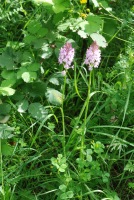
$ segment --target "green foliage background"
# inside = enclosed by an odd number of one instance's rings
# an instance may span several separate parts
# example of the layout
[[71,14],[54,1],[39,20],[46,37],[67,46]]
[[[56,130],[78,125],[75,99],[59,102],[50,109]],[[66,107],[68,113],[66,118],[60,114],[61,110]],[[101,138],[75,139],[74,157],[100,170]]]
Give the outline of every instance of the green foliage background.
[[[7,1],[1,0],[0,5],[0,94],[0,197],[3,200],[15,200],[19,199],[30,200],[41,200],[45,199],[60,200],[64,199],[97,200],[103,199],[116,200],[129,200],[133,198],[134,192],[134,155],[134,142],[133,138],[134,128],[134,105],[133,101],[134,95],[134,34],[133,23],[134,9],[132,1],[127,2],[108,0],[93,0],[81,5],[79,0],[37,0],[29,1],[21,0]],[[102,59],[99,68],[89,72],[83,64],[85,56],[86,50],[94,40],[100,46],[102,54]],[[75,50],[74,69],[69,69],[66,76],[63,75],[63,66],[58,63],[59,50],[66,42],[70,42]]]

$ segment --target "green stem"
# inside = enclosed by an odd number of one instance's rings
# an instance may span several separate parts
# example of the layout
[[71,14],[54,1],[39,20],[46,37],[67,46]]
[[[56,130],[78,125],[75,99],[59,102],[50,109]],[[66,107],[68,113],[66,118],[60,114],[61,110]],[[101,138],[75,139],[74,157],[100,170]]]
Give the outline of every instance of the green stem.
[[72,131],[66,144],[66,150],[67,152],[69,148],[74,140],[75,136],[76,136],[75,132],[79,122],[80,122],[80,120],[84,112],[86,107],[87,107],[87,101],[90,101],[88,99],[90,96],[90,89],[89,91],[90,88],[89,87],[91,83],[90,82],[91,73],[93,72],[90,72],[89,80],[88,82],[84,76],[83,76],[82,72],[80,72],[85,82],[88,87],[88,93],[87,98],[84,103],[83,107],[82,107],[79,115],[74,126]]
[[63,135],[63,139],[62,144],[64,157],[66,157],[66,147],[65,149],[66,141],[66,136],[65,127],[65,123],[64,108],[64,101],[65,95],[66,81],[66,75],[65,75],[64,79],[63,94],[63,98],[62,96],[63,100],[62,103],[62,107],[60,108],[62,117],[62,125]]
[[63,108],[59,108],[61,109],[62,119],[62,123],[63,137],[62,145],[63,147],[63,154],[65,158],[66,156],[66,152],[65,148],[66,138],[65,140],[66,135],[65,130],[65,126],[64,113]]
[[3,164],[2,153],[1,140],[0,138],[0,164],[1,178],[2,190],[3,200],[7,200],[5,198],[4,186],[4,182],[3,169]]
[[92,70],[90,73],[88,87],[88,92],[86,102],[85,114],[84,118],[84,122],[82,126],[83,126],[83,130],[82,128],[83,132],[82,133],[81,144],[80,153],[80,157],[83,161],[84,157],[83,150],[84,150],[85,138],[86,128],[87,118],[89,105],[90,97],[90,92],[91,84]]

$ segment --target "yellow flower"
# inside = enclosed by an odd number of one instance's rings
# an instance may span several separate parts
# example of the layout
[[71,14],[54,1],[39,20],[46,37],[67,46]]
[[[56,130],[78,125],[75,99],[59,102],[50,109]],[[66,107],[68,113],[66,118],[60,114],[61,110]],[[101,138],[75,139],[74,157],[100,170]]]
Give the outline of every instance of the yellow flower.
[[87,0],[80,0],[81,5],[82,4],[86,4],[87,2]]

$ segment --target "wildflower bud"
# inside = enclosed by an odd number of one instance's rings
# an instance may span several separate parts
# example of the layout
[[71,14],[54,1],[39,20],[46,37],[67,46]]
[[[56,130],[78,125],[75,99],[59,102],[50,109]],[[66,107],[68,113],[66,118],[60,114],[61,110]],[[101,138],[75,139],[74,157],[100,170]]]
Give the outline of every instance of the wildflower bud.
[[73,68],[73,66],[71,66],[72,62],[74,58],[74,47],[73,49],[71,43],[66,43],[60,50],[60,52],[58,60],[60,64],[63,64],[65,69]]
[[87,17],[87,14],[83,13],[80,13],[80,17],[85,18]]
[[84,64],[88,65],[88,69],[91,70],[94,68],[98,68],[99,65],[101,60],[101,52],[99,48],[99,47],[96,42],[93,42],[89,48],[87,49],[86,53],[86,57],[84,61]]

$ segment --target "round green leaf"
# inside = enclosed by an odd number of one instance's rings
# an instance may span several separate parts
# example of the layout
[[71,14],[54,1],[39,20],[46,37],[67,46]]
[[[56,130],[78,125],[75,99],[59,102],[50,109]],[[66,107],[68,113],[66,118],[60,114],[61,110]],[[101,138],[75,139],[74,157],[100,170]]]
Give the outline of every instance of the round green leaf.
[[0,94],[2,94],[4,96],[10,96],[14,94],[15,92],[15,90],[9,87],[0,87]]
[[4,87],[9,87],[13,86],[16,82],[16,79],[13,79],[9,78],[11,79],[2,81],[1,86]]
[[63,184],[59,186],[59,189],[63,192],[65,192],[67,187],[67,186]]
[[28,71],[38,71],[40,67],[40,64],[38,63],[33,63],[27,67]]
[[47,116],[48,112],[45,108],[44,106],[39,103],[32,103],[32,105],[31,103],[28,109],[28,110],[32,117],[38,119],[38,120],[42,120],[43,119]]
[[93,15],[89,15],[87,18],[88,24],[85,25],[85,32],[89,34],[90,34],[100,31],[100,30],[102,26],[103,21],[99,16]]
[[63,94],[56,90],[51,88],[48,88],[46,94],[46,96],[49,102],[55,105],[61,105],[63,101]]
[[28,105],[29,105],[27,100],[23,99],[24,100],[21,100],[16,104],[18,108],[18,110],[17,108],[18,112],[23,113],[28,109]]
[[11,105],[7,103],[4,103],[0,104],[0,115],[6,115],[10,112],[11,108]]
[[24,82],[28,83],[31,82],[37,78],[37,76],[36,72],[24,72],[22,75],[22,80],[23,78]]
[[91,37],[93,41],[96,41],[97,45],[101,47],[106,48],[107,44],[108,45],[104,37],[98,33],[93,33],[89,35],[91,36],[89,37]]

